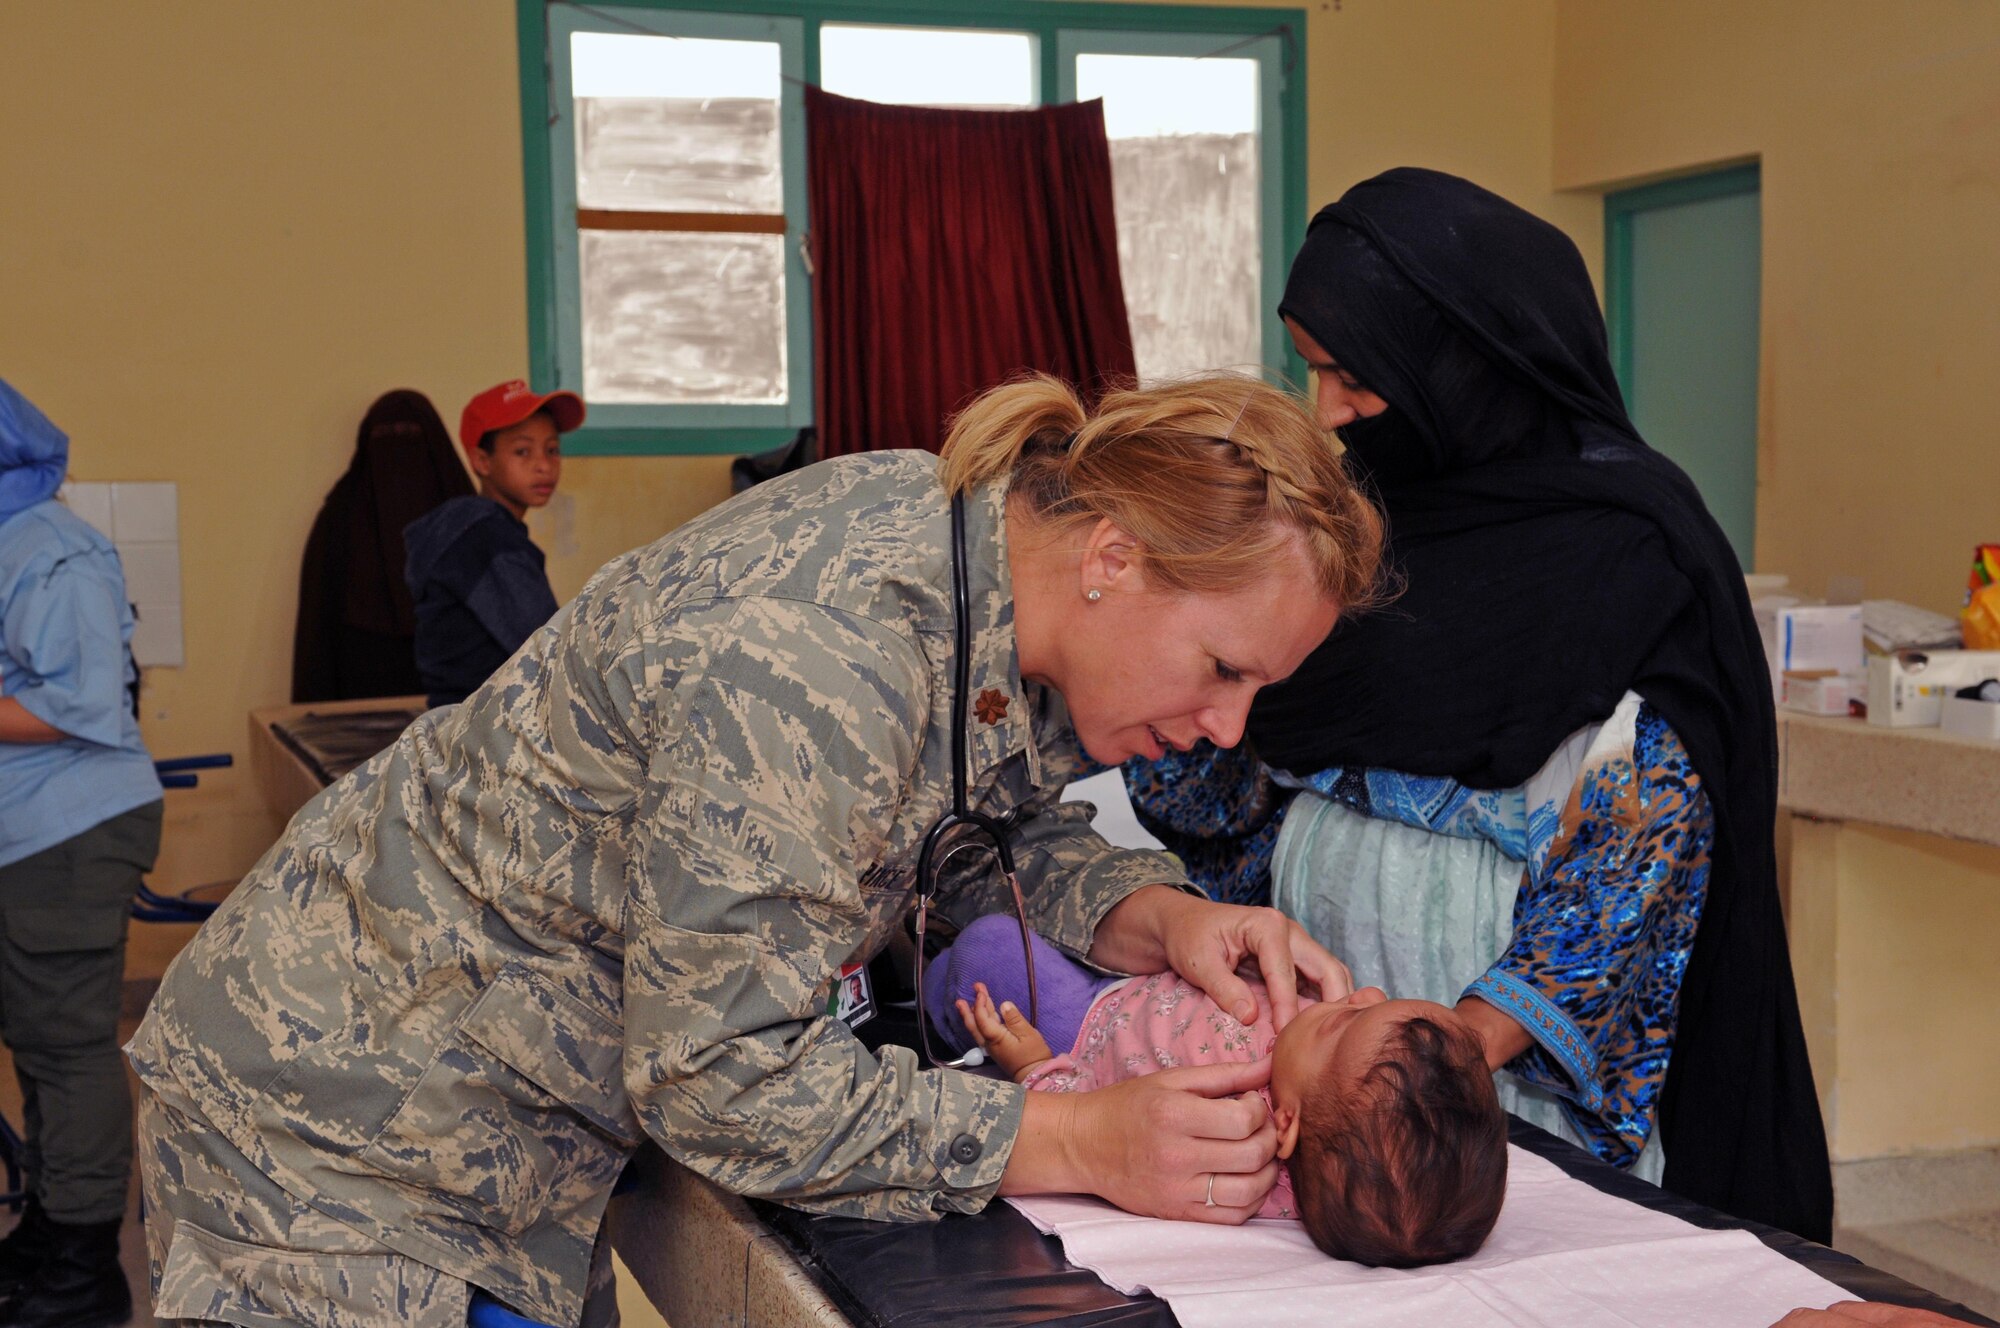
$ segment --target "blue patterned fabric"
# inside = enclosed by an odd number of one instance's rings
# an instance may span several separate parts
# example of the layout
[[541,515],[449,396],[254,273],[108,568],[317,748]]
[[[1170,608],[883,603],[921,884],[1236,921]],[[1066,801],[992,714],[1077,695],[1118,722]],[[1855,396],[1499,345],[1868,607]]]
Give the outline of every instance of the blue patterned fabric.
[[1335,768],[1289,783],[1312,790],[1367,815],[1455,837],[1486,840],[1514,859],[1528,861],[1541,856],[1554,837],[1563,804],[1557,798],[1529,799],[1527,786],[1503,790],[1472,790],[1449,779],[1402,774],[1390,771]]
[[1600,1157],[1618,1164],[1634,1159],[1651,1133],[1673,1043],[1680,988],[1706,895],[1714,836],[1713,808],[1677,735],[1650,705],[1639,706],[1629,757],[1589,763],[1543,864],[1530,870],[1516,901],[1514,938],[1497,963],[1468,989],[1524,1024],[1538,1044],[1508,1066],[1517,1075],[1572,1099],[1572,1121]]
[[[1506,1067],[1518,1077],[1562,1096],[1577,1132],[1602,1160],[1629,1166],[1650,1136],[1673,1042],[1681,983],[1706,894],[1714,832],[1713,810],[1679,738],[1652,706],[1630,697],[1574,766],[1510,791],[1469,790],[1451,781],[1378,770],[1328,770],[1293,783],[1365,815],[1459,838],[1486,840],[1525,865],[1508,946],[1467,989],[1522,1023],[1537,1044]],[[1131,763],[1123,772],[1139,816],[1180,856],[1204,889],[1233,888],[1239,902],[1268,902],[1270,856],[1288,792],[1260,765],[1240,752],[1198,751],[1156,763]]]
[[1138,759],[1125,763],[1121,773],[1141,825],[1182,861],[1190,880],[1216,901],[1261,907],[1270,903],[1270,863],[1291,793],[1277,784],[1269,770],[1244,746],[1222,750],[1203,740],[1187,753],[1169,751],[1158,763]]

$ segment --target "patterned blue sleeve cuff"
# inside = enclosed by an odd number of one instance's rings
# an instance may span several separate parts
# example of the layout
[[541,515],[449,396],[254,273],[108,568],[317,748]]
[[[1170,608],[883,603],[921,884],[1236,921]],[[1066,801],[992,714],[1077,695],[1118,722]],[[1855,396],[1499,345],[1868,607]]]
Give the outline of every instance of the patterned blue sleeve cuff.
[[1518,1022],[1571,1081],[1564,1085],[1550,1085],[1565,1090],[1584,1109],[1595,1112],[1602,1105],[1603,1091],[1596,1081],[1597,1053],[1573,1021],[1539,991],[1513,974],[1497,968],[1490,970],[1466,989],[1465,995],[1479,997]]

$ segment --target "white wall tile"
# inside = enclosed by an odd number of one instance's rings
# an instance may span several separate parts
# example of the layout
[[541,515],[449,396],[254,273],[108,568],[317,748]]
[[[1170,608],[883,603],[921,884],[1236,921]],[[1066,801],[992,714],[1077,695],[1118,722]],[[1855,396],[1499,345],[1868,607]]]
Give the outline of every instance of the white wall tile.
[[181,608],[177,603],[159,604],[140,602],[135,606],[138,617],[132,640],[133,657],[140,667],[180,667],[184,665],[184,650]]
[[112,484],[103,482],[74,482],[64,485],[59,495],[74,514],[88,523],[109,539],[112,532]]
[[180,562],[177,542],[130,542],[118,544],[118,549],[124,573],[128,598],[135,603],[179,605],[181,598]]
[[120,544],[131,542],[177,542],[177,486],[170,482],[115,482],[113,486],[113,537]]

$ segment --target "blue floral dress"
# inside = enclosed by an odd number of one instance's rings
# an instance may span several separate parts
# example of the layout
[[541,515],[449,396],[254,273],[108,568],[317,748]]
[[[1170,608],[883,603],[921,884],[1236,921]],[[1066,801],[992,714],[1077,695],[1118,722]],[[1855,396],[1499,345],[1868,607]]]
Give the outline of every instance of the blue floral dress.
[[1714,831],[1712,808],[1679,738],[1650,704],[1629,693],[1606,722],[1574,734],[1527,785],[1505,791],[1470,790],[1453,781],[1378,770],[1334,769],[1283,781],[1242,751],[1203,751],[1125,767],[1125,778],[1142,821],[1188,864],[1192,876],[1219,899],[1281,906],[1354,969],[1357,984],[1382,984],[1394,995],[1450,1002],[1475,994],[1517,1019],[1536,1041],[1498,1076],[1508,1109],[1574,1139],[1605,1160],[1656,1178],[1663,1160],[1653,1126],[1673,1041],[1680,985],[1705,897]]

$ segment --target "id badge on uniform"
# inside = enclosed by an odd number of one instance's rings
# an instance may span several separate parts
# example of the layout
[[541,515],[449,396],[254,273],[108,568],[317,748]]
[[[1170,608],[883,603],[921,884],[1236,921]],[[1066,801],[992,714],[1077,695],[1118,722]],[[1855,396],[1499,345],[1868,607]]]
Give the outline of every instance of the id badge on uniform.
[[829,1004],[829,1013],[847,1024],[852,1029],[858,1028],[876,1014],[877,1010],[866,961],[845,964],[841,968]]

